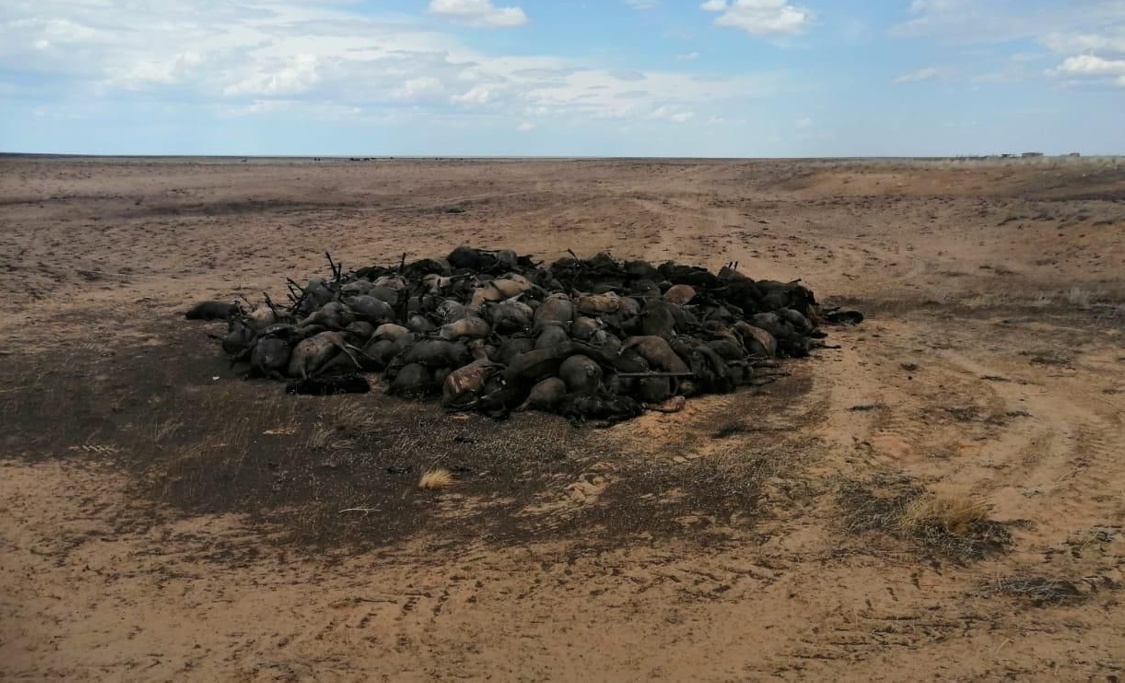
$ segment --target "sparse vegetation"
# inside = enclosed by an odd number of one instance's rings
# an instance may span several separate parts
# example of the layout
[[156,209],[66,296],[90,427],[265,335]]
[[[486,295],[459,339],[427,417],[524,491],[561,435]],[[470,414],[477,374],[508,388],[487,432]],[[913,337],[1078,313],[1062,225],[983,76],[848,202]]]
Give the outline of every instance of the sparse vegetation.
[[351,430],[347,428],[355,423],[345,424],[341,423],[329,424],[318,422],[314,426],[306,442],[306,447],[311,451],[338,450],[348,450],[354,447],[355,443],[353,439],[347,438]]
[[378,423],[372,413],[373,409],[371,405],[364,405],[348,398],[341,397],[336,399],[334,404],[324,414],[324,418],[331,424],[350,431],[360,431],[370,429]]
[[170,418],[156,423],[153,427],[152,436],[153,442],[158,444],[164,442],[178,433],[183,426],[183,422],[177,419]]
[[1008,596],[1027,601],[1037,607],[1056,606],[1083,602],[1088,595],[1082,592],[1074,582],[1061,579],[1037,576],[1026,576],[1024,577],[1006,577],[988,581],[982,586],[981,593],[986,596]]
[[[482,678],[507,654],[465,629],[467,609],[475,625],[543,641],[506,672],[513,677],[560,669],[591,634],[609,640],[584,663],[606,677],[635,675],[637,661],[666,678],[692,677],[701,642],[717,677],[826,679],[876,677],[888,658],[900,677],[1106,679],[1117,675],[1125,501],[1120,490],[1121,329],[1120,230],[1090,230],[1094,223],[1121,226],[1124,177],[1020,176],[1014,166],[887,174],[878,190],[851,162],[578,162],[390,161],[364,164],[261,161],[230,172],[215,164],[39,160],[24,181],[9,173],[1,268],[11,302],[2,327],[0,415],[9,542],[0,553],[9,572],[14,675],[277,678],[437,671]],[[284,299],[280,273],[320,273],[321,249],[339,251],[353,265],[436,253],[454,239],[560,255],[568,246],[584,257],[601,250],[713,264],[739,258],[783,279],[809,273],[815,289],[839,287],[853,307],[878,313],[868,324],[842,333],[842,347],[787,366],[792,374],[767,389],[695,399],[678,415],[653,415],[607,430],[576,430],[556,414],[522,413],[505,422],[372,395],[299,397],[229,366],[205,337],[223,324],[189,325],[172,321],[187,295]],[[89,268],[135,273],[133,285],[80,275]],[[419,489],[424,472],[447,470],[453,487]],[[1074,230],[1072,196],[1080,192],[1091,219]],[[775,178],[808,170],[797,191],[773,184]],[[198,648],[170,630],[187,619]],[[1017,513],[1042,524],[1033,534],[1018,530]],[[831,180],[844,175],[855,180],[845,197]],[[1022,214],[1006,228],[990,228],[1013,211]],[[168,616],[147,625],[154,603]],[[731,623],[747,624],[739,638],[728,638]]]
[[872,485],[850,482],[841,487],[840,502],[845,511],[845,524],[849,530],[857,533],[876,532],[911,541],[927,552],[958,561],[974,561],[1005,551],[1013,543],[1005,524],[988,519],[989,505],[967,494],[934,494],[904,478],[895,482],[877,482],[874,486],[892,491],[878,494]]

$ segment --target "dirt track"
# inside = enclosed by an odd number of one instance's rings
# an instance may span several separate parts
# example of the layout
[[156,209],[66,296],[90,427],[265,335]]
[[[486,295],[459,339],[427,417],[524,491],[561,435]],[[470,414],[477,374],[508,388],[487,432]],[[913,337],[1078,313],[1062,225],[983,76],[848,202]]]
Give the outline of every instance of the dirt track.
[[[1125,672],[1125,346],[1125,167],[1116,161],[952,162],[229,162],[0,159],[0,367],[6,379],[0,390],[0,676],[101,680],[413,680],[444,678],[523,680],[991,679],[1118,680]],[[196,299],[283,292],[284,277],[323,272],[325,248],[349,267],[445,253],[460,242],[509,247],[551,260],[568,250],[718,265],[735,260],[753,278],[804,279],[820,297],[849,302],[870,316],[859,328],[830,330],[837,349],[786,365],[792,374],[764,391],[690,401],[688,409],[592,433],[553,418],[528,415],[500,425],[374,396],[302,401],[281,396],[277,385],[241,382],[182,310]],[[883,498],[919,490],[984,500],[1013,538],[1008,550],[975,561],[887,530],[860,531],[867,493]],[[419,470],[434,461],[456,468],[462,484],[440,494],[415,490]]]

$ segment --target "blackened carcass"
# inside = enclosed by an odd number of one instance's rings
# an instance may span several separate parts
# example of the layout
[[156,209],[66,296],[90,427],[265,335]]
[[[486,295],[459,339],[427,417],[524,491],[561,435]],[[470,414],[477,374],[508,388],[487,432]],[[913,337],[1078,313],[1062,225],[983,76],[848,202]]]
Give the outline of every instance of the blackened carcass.
[[752,280],[731,263],[714,273],[702,267],[671,262],[621,261],[604,252],[583,260],[573,253],[547,266],[507,249],[480,249],[465,245],[440,258],[366,267],[347,273],[329,257],[332,277],[310,279],[304,287],[289,279],[290,306],[277,306],[271,299],[248,308],[216,301],[200,302],[185,314],[190,319],[227,320],[227,334],[216,336],[233,363],[248,363],[250,376],[286,380],[289,392],[320,395],[369,390],[362,373],[377,373],[391,395],[420,399],[440,398],[447,411],[475,411],[499,418],[518,408],[551,411],[578,421],[614,422],[635,416],[644,407],[666,410],[699,393],[725,393],[755,380],[755,369],[823,347],[824,325],[861,322],[859,312],[820,307],[812,291],[800,281]]

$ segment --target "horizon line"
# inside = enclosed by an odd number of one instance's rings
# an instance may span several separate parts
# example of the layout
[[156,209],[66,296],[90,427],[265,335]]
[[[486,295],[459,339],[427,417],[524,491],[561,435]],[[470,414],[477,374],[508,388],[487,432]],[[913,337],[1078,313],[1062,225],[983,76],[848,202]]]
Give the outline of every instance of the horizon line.
[[660,156],[528,155],[328,155],[305,154],[301,155],[272,154],[268,155],[246,154],[109,154],[30,152],[0,152],[0,158],[79,159],[206,159],[229,160],[327,160],[331,161],[454,160],[590,160],[651,161],[668,160],[691,161],[836,161],[863,160],[1022,160],[1082,158],[1087,159],[1115,159],[1125,157],[1123,154],[1085,154],[1075,153],[1049,154],[1037,152],[947,155],[802,156],[784,157]]

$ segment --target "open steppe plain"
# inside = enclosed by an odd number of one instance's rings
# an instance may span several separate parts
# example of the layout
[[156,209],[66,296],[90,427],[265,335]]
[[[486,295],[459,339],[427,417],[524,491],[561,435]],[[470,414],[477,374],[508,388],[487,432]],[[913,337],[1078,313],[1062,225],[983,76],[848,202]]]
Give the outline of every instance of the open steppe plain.
[[[106,159],[7,157],[0,163],[0,677],[13,679],[262,681],[287,680],[1121,680],[1125,668],[1125,161],[1106,159],[987,161],[374,160]],[[831,348],[783,365],[789,375],[761,390],[692,400],[681,414],[652,414],[606,430],[578,429],[556,416],[521,415],[500,423],[372,394],[320,399],[284,396],[280,383],[243,381],[205,334],[223,327],[183,321],[182,312],[197,299],[284,296],[284,280],[326,273],[325,250],[349,268],[446,253],[457,244],[510,248],[551,261],[567,251],[719,266],[735,260],[752,278],[803,279],[822,300],[860,308],[869,318],[860,326],[829,329]],[[431,466],[452,470],[456,486],[421,491],[417,479]]]

